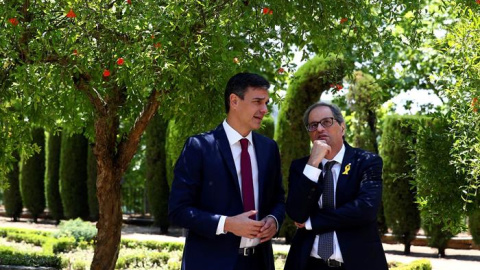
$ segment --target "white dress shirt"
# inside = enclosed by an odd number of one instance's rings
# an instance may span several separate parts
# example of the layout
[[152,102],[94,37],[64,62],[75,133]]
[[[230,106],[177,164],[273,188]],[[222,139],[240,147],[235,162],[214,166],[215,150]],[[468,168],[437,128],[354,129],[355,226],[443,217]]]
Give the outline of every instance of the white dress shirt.
[[[242,179],[240,169],[241,151],[241,147],[240,140],[244,138],[248,139],[249,142],[248,147],[248,151],[250,156],[252,168],[252,174],[254,194],[255,207],[258,211],[258,168],[256,156],[254,147],[252,139],[252,135],[251,131],[245,138],[241,135],[228,124],[225,119],[223,126],[227,136],[230,146],[235,164],[240,190],[241,192],[242,186]],[[240,244],[240,248],[248,247],[252,247],[258,245],[261,239],[258,238],[250,239],[242,236]],[[226,216],[221,216],[219,223],[217,227],[217,235],[225,233],[224,228]],[[258,212],[257,214],[257,220],[258,218]]]
[[[342,144],[342,148],[332,160],[336,161],[336,164],[332,168],[333,177],[334,181],[334,201],[336,207],[336,188],[341,168],[341,165],[344,157],[345,151],[345,146]],[[317,184],[320,173],[324,173],[323,171],[310,165],[306,164],[303,172],[305,176]],[[340,262],[344,262],[340,249],[337,237],[335,230],[333,234],[333,239],[334,251],[330,259],[332,259]],[[318,234],[315,238],[310,255],[311,256],[317,258],[321,258],[318,254],[318,245],[319,237]],[[308,230],[312,230],[312,226],[310,218],[305,222],[305,228]],[[322,168],[329,160],[324,158],[322,161]],[[318,203],[320,208],[322,208],[322,196],[321,196]]]

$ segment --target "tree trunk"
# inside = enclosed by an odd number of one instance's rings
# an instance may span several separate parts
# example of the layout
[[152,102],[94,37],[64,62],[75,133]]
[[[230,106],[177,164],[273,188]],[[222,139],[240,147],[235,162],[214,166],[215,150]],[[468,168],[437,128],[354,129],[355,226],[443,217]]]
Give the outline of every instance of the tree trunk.
[[118,129],[118,116],[111,111],[107,113],[99,116],[95,123],[96,142],[93,149],[97,162],[97,194],[99,206],[99,220],[96,225],[98,230],[94,254],[91,266],[91,270],[114,270],[118,256],[120,247],[122,222],[121,201],[121,188],[120,183],[122,172],[117,166],[116,147],[116,136]]
[[98,234],[97,232],[97,240],[93,259],[91,269],[102,270],[114,269],[118,256],[120,248],[122,222],[121,201],[121,192],[120,181],[121,175],[115,171],[115,168],[103,167],[99,172],[97,180],[97,194],[99,202],[99,220],[97,223]]

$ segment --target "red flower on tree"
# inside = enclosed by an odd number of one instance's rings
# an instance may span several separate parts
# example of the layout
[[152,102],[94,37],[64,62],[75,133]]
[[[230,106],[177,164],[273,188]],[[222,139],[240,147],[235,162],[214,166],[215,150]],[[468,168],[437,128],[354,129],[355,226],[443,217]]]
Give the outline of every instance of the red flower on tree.
[[127,3],[131,5],[132,3],[132,1],[131,0],[127,0]]
[[18,22],[17,18],[11,18],[7,20],[14,26],[17,26],[19,24],[19,20]]
[[480,4],[480,0],[476,0],[476,3],[479,4]]
[[104,69],[103,73],[103,77],[105,77],[105,78],[110,76],[111,74],[109,70],[108,69]]
[[161,48],[162,44],[159,42],[158,42],[154,44],[154,47],[158,49],[159,48]]
[[335,89],[336,87],[337,91],[339,91],[343,89],[343,86],[340,84],[336,84]]
[[278,69],[278,73],[281,74],[285,72],[285,69],[282,67],[281,67]]
[[341,18],[340,23],[341,24],[342,24],[348,21],[348,18]]
[[123,65],[124,63],[124,59],[122,58],[118,58],[117,63],[119,65]]
[[273,10],[269,9],[271,8],[265,7],[262,9],[262,13],[265,14],[263,15],[268,14],[272,15],[273,14]]
[[74,49],[72,54],[74,55],[78,55],[78,53],[77,49]]
[[70,9],[70,10],[66,15],[67,18],[76,18],[77,17],[73,10],[74,9]]

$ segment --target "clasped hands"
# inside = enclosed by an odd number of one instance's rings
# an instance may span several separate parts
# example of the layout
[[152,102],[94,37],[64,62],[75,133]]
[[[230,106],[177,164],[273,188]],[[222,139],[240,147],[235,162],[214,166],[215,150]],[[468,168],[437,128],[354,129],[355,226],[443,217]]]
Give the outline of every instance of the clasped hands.
[[224,228],[225,232],[230,232],[238,236],[245,237],[252,239],[255,238],[259,238],[261,243],[268,241],[276,234],[277,230],[276,222],[273,217],[268,216],[259,221],[254,220],[249,218],[251,216],[256,215],[257,211],[255,210],[251,210],[238,215],[226,218]]

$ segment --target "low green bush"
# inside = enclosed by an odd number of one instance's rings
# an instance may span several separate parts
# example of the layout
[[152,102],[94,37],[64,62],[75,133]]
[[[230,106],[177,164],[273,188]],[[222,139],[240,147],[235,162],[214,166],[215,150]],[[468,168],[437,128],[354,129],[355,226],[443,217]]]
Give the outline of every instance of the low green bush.
[[137,248],[142,247],[154,250],[161,251],[169,251],[183,250],[184,244],[179,242],[163,242],[148,240],[150,241],[143,241],[128,239],[122,239],[121,242],[121,246],[125,248]]
[[403,264],[398,265],[398,266],[390,268],[393,270],[432,270],[432,267],[430,261],[427,259],[419,259],[421,260],[416,260],[410,263],[405,265]]
[[79,218],[75,219],[66,221],[61,221],[58,232],[54,233],[54,237],[66,237],[73,236],[78,244],[83,241],[92,242],[96,237],[97,233],[97,229],[91,222],[86,222]]
[[52,267],[58,269],[62,269],[62,260],[60,257],[53,255],[49,255],[34,253],[23,253],[15,251],[13,248],[8,247],[0,246],[0,265],[24,266],[37,267]]
[[46,242],[48,241],[49,237],[47,236],[25,232],[26,233],[16,232],[10,232],[6,237],[7,241],[18,242],[23,242],[37,246],[41,246]]

